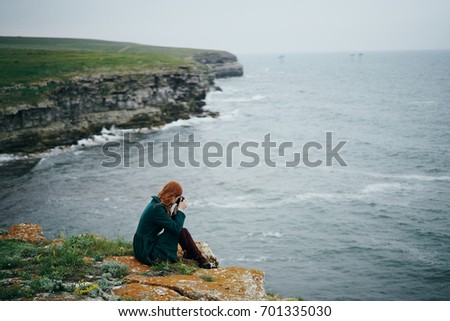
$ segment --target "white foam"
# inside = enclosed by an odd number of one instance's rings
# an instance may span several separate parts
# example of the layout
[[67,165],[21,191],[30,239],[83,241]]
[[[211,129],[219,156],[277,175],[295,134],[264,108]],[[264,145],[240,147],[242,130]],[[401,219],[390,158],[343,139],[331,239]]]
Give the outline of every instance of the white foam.
[[261,240],[267,238],[283,238],[284,236],[281,232],[275,231],[277,232],[270,231],[268,232],[258,233],[254,233],[250,232],[241,237],[243,238],[257,238]]
[[450,180],[450,176],[433,176],[415,175],[406,175],[402,176],[398,176],[399,178],[415,180],[424,181],[448,181]]
[[404,180],[408,180],[429,181],[448,181],[450,180],[450,176],[446,175],[438,176],[418,175],[417,174],[405,175],[393,175],[377,173],[366,173],[370,176],[384,178],[397,179]]
[[54,166],[54,163],[46,157],[42,157],[37,164],[33,167],[31,171],[37,171],[44,170],[50,168]]
[[244,256],[237,259],[237,261],[242,262],[263,262],[267,261],[268,257],[264,256],[262,256],[254,258],[249,258]]
[[218,208],[235,209],[257,208],[260,208],[267,207],[267,205],[264,205],[258,202],[251,202],[245,201],[247,202],[239,201],[230,201],[226,203],[207,202],[207,206],[212,207]]
[[232,98],[217,99],[218,101],[225,102],[247,102],[264,100],[268,98],[267,96],[259,95],[255,95],[249,98],[244,97]]
[[403,188],[403,184],[398,183],[394,182],[396,183],[380,183],[370,184],[365,187],[361,192],[365,194],[370,193],[387,192],[385,191],[395,190]]
[[278,232],[270,232],[266,233],[263,233],[263,237],[276,238],[282,238],[284,235],[282,233]]
[[219,118],[220,120],[227,121],[232,121],[238,117],[240,113],[240,111],[239,109],[235,109],[230,112],[221,114]]
[[21,160],[28,159],[29,157],[25,155],[6,154],[0,154],[0,164],[3,163],[4,163],[17,160]]
[[176,127],[189,127],[194,126],[205,123],[208,123],[216,120],[215,118],[208,116],[206,117],[194,117],[187,119],[180,119],[170,123],[166,124],[159,128],[161,130],[165,130]]
[[332,200],[333,199],[347,197],[348,194],[327,193],[321,193],[307,192],[309,193],[305,193],[294,195],[294,197],[290,199],[295,203],[299,201],[304,201],[312,199],[317,198],[328,200]]
[[431,105],[436,104],[436,101],[432,100],[427,100],[429,101],[411,101],[407,103],[410,105]]
[[98,146],[111,141],[118,141],[122,140],[125,133],[134,133],[139,131],[139,129],[117,129],[114,125],[109,129],[103,128],[100,134],[92,137],[79,140],[76,145],[71,146],[72,149],[76,149],[81,147],[85,147]]

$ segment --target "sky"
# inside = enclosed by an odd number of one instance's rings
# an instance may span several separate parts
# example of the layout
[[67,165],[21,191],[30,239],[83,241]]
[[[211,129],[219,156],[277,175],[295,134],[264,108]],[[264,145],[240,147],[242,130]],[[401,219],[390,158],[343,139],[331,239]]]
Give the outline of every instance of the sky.
[[450,0],[220,0],[124,0],[0,0],[0,35],[9,36],[68,37],[133,42],[152,45],[226,50],[236,54],[253,53],[273,53],[393,50],[450,49]]

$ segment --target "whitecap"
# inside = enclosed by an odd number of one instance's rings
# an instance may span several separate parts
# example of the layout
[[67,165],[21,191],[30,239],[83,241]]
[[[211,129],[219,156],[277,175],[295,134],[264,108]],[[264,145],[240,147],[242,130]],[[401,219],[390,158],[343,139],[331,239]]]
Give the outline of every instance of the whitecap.
[[263,237],[276,238],[282,238],[284,235],[282,233],[278,232],[270,232],[266,233],[262,233]]
[[242,262],[263,262],[267,261],[268,257],[264,256],[257,257],[253,258],[245,257],[246,256],[238,258],[237,257],[237,261]]
[[118,141],[122,140],[125,133],[135,133],[139,131],[139,129],[117,129],[114,125],[109,129],[103,128],[99,135],[94,135],[90,138],[87,138],[79,140],[76,145],[72,145],[70,149],[76,149],[82,147],[89,147],[102,145],[107,142],[114,141]]
[[375,177],[394,179],[407,180],[429,181],[448,181],[450,180],[450,176],[446,175],[438,176],[420,175],[418,174],[400,175],[394,175],[378,173],[366,173],[367,175]]
[[218,208],[235,209],[237,209],[256,208],[261,207],[267,207],[267,206],[260,203],[252,202],[244,202],[230,201],[226,203],[207,202],[207,206]]
[[239,109],[235,109],[231,111],[230,112],[221,114],[219,117],[220,120],[227,121],[232,121],[238,117],[240,113],[240,111]]
[[22,160],[30,158],[26,155],[25,155],[6,154],[6,153],[4,154],[0,154],[0,163],[4,163],[17,160]]
[[429,100],[425,101],[412,101],[408,102],[408,105],[431,105],[436,104],[436,101],[432,100]]
[[415,180],[424,181],[448,181],[450,180],[450,176],[433,176],[415,175],[407,175],[403,176],[399,176],[399,178]]
[[37,164],[32,168],[32,171],[38,171],[48,169],[54,166],[55,165],[52,161],[45,157],[43,158],[41,158]]
[[296,194],[292,200],[295,202],[302,201],[311,200],[309,199],[319,198],[327,200],[330,200],[338,198],[347,198],[348,194],[327,193],[321,193],[307,192],[309,193]]
[[59,155],[66,152],[71,150],[71,147],[63,146],[59,146],[37,154],[36,155],[35,157],[39,158],[43,159],[54,156]]
[[170,123],[164,125],[160,128],[158,129],[162,130],[166,130],[171,128],[180,127],[190,127],[198,125],[205,123],[208,123],[216,120],[215,118],[208,116],[206,117],[194,117],[187,119],[180,119]]
[[245,97],[231,98],[215,99],[218,101],[225,102],[247,102],[264,100],[268,98],[267,96],[261,95],[255,95],[249,98]]
[[372,193],[383,192],[391,190],[401,189],[403,186],[402,184],[398,183],[377,183],[373,184],[370,184],[365,187],[362,191],[363,194]]

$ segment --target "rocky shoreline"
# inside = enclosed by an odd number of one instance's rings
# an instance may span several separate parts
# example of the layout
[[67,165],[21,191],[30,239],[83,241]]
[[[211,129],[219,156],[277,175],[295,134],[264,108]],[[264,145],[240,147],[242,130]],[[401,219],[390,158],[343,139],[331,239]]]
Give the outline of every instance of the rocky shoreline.
[[[222,267],[208,270],[200,269],[192,262],[182,259],[182,252],[178,251],[181,263],[149,266],[140,263],[130,254],[131,244],[125,242],[115,243],[94,235],[80,235],[65,239],[56,239],[49,241],[45,238],[39,224],[17,224],[0,235],[1,266],[0,285],[3,289],[1,300],[47,300],[52,301],[71,300],[118,300],[187,301],[193,300],[224,301],[259,301],[275,298],[266,294],[264,288],[265,276],[263,271],[241,267]],[[219,263],[206,242],[197,244],[207,260]]]
[[243,72],[242,65],[237,62],[236,56],[226,52],[207,52],[194,55],[193,59],[204,66],[196,69],[180,66],[179,71],[146,71],[127,73],[103,74],[87,76],[79,76],[63,81],[53,80],[33,85],[37,87],[47,87],[52,88],[44,101],[34,105],[13,106],[0,110],[0,153],[27,153],[43,151],[56,146],[74,144],[79,140],[100,132],[103,127],[107,128],[114,125],[120,128],[150,128],[168,123],[178,119],[185,119],[195,115],[208,115],[213,116],[217,114],[203,109],[206,94],[214,85],[214,78],[242,76]]

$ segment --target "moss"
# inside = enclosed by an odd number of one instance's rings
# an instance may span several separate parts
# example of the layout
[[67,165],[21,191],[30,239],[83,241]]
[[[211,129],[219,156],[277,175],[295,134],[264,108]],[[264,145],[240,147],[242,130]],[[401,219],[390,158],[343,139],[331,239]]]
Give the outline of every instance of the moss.
[[74,294],[79,295],[87,295],[91,297],[96,297],[100,295],[101,295],[102,291],[99,285],[95,283],[87,285],[83,285],[77,288],[74,292]]
[[[98,236],[85,234],[71,237],[57,243],[35,245],[20,240],[8,239],[0,240],[0,279],[19,278],[15,284],[3,284],[1,300],[6,300],[30,296],[44,292],[58,292],[64,290],[64,282],[79,282],[89,275],[98,279],[105,271],[113,278],[121,278],[128,273],[128,266],[115,262],[106,262],[96,266],[95,261],[99,261],[108,256],[127,255],[133,254],[131,243],[123,240],[107,240]],[[107,279],[103,278],[101,285],[108,288]],[[86,256],[95,258],[87,261]]]
[[24,267],[32,263],[33,259],[39,252],[39,246],[32,244],[19,240],[10,239],[0,240],[0,267],[2,270],[9,269],[15,269],[19,268]]
[[215,282],[215,281],[214,277],[209,276],[205,275],[201,275],[198,277],[204,281],[209,282]]
[[146,272],[146,275],[152,275],[163,276],[177,274],[191,275],[196,271],[198,270],[198,267],[180,262],[176,263],[162,262],[160,262],[152,266],[152,269],[148,272]]
[[284,298],[278,294],[274,293],[266,293],[267,297],[269,301],[304,301],[304,299],[300,298]]
[[1,301],[12,300],[19,298],[25,298],[30,297],[34,294],[31,290],[26,287],[20,286],[12,286],[8,287],[2,287],[2,289],[0,292],[0,299]]
[[48,277],[38,277],[30,282],[30,286],[34,291],[38,293],[43,292],[49,292],[53,293],[58,291],[62,289],[62,281],[58,280],[49,279]]
[[105,262],[103,262],[101,267],[103,272],[110,274],[113,278],[122,278],[127,275],[129,274],[129,267],[126,265],[119,262],[109,261]]

